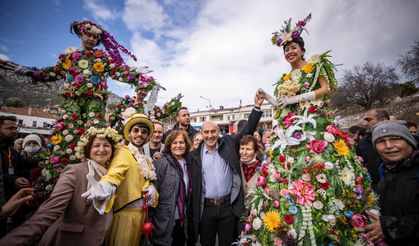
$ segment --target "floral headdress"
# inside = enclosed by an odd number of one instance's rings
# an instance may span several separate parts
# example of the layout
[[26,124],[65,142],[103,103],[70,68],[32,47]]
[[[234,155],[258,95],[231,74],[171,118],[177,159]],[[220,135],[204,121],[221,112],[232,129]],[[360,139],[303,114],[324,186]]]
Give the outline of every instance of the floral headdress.
[[295,26],[291,28],[291,18],[287,21],[284,22],[285,26],[282,26],[282,29],[278,32],[274,32],[273,35],[272,39],[271,39],[273,44],[279,46],[279,47],[284,46],[288,43],[292,41],[294,39],[300,37],[301,33],[305,30],[307,32],[305,26],[311,19],[311,12],[304,20],[300,21],[297,22]]
[[109,138],[113,140],[115,144],[119,143],[122,139],[120,135],[119,135],[117,131],[109,127],[105,128],[102,128],[90,127],[82,136],[77,144],[76,150],[76,154],[77,158],[81,159],[85,159],[84,152],[84,150],[89,141],[89,139],[93,136],[95,136],[99,138]]
[[92,33],[98,36],[99,41],[97,45],[102,42],[105,48],[111,57],[114,63],[118,66],[124,64],[124,60],[123,60],[119,51],[121,51],[126,54],[130,56],[135,62],[138,59],[127,49],[123,45],[119,44],[111,34],[105,30],[99,25],[89,20],[85,20],[81,22],[73,21],[71,24],[70,29],[71,33],[75,33],[79,37],[84,33],[89,32],[87,33]]

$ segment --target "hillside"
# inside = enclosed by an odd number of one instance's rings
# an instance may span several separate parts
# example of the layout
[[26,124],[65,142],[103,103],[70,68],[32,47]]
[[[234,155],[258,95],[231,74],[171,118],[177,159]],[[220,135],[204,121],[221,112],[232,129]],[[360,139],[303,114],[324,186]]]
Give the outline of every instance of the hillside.
[[[7,99],[12,97],[21,99],[25,106],[30,106],[37,108],[44,108],[48,106],[60,104],[63,100],[59,93],[59,89],[63,82],[64,81],[59,81],[49,84],[49,86],[41,84],[32,84],[30,78],[23,76],[18,76],[11,72],[4,69],[0,68],[0,105],[4,104]],[[113,102],[121,100],[122,98],[112,93],[111,94],[107,102]]]

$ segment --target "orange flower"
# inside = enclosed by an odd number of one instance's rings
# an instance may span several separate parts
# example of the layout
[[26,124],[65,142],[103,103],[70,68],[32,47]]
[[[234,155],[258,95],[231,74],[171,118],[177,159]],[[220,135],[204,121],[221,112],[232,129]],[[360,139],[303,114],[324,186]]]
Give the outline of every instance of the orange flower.
[[96,72],[103,72],[104,70],[104,64],[101,62],[97,62],[93,65],[93,69],[94,68]]
[[55,134],[57,135],[53,135],[51,138],[51,141],[54,145],[58,145],[62,140],[62,136],[58,134]]
[[291,74],[289,73],[283,76],[283,80],[286,81],[290,79],[291,78]]
[[310,74],[313,70],[313,65],[311,63],[307,63],[300,69],[303,71],[308,74],[309,72]]
[[67,70],[67,69],[71,67],[72,63],[70,59],[65,59],[64,63],[63,61],[62,67]]

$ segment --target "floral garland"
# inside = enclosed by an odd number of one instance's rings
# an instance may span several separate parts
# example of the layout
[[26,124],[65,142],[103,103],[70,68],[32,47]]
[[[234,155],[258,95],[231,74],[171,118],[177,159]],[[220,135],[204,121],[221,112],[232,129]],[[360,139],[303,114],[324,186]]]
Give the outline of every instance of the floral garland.
[[161,109],[159,106],[155,106],[154,108],[154,112],[153,114],[155,119],[160,120],[170,117],[170,115],[171,115],[179,110],[182,106],[181,97],[179,96],[172,98],[169,102],[165,103]]
[[84,150],[89,141],[89,139],[93,136],[95,136],[99,138],[111,138],[115,143],[115,144],[119,143],[122,139],[118,132],[113,129],[109,127],[105,128],[101,128],[99,129],[95,127],[90,127],[84,134],[80,139],[78,143],[77,142],[77,147],[75,148],[76,152],[76,157],[80,159],[85,159],[84,152]]
[[[377,209],[377,195],[371,190],[371,179],[350,145],[346,134],[333,124],[333,111],[327,98],[319,100],[286,106],[276,117],[279,127],[270,150],[271,162],[262,166],[257,186],[252,192],[252,197],[249,215],[244,218],[245,228],[241,235],[239,244],[283,245],[351,245],[358,244],[363,245],[368,243],[362,230],[368,221],[363,211],[370,209]],[[330,87],[334,88],[333,64],[328,61],[326,53],[309,60],[305,67],[296,72],[284,75],[277,85],[276,93],[298,94],[317,89],[319,85],[315,83],[319,76],[324,76],[330,82]],[[291,88],[284,82],[292,80],[299,85],[300,89]]]
[[157,179],[157,178],[154,165],[149,165],[149,163],[152,163],[151,159],[140,152],[138,148],[131,143],[129,143],[127,147],[133,155],[137,162],[137,165],[139,169],[141,175],[143,175],[146,180],[153,181]]
[[[144,102],[139,100],[135,96],[131,97],[127,94],[120,102],[120,103],[110,109],[111,113],[107,115],[111,126],[121,132],[123,127],[121,115],[126,109],[130,108],[134,108],[136,113],[144,113]],[[153,112],[147,112],[151,117],[157,120],[161,120],[170,117],[173,113],[177,112],[178,109],[182,107],[181,97],[178,96],[173,98],[168,102],[163,105],[163,107],[155,106],[154,105]]]
[[108,87],[106,78],[109,76],[114,79],[121,82],[127,83],[136,87],[142,87],[149,82],[142,79],[140,72],[135,68],[131,68],[125,65],[116,65],[110,57],[102,50],[98,49],[94,49],[90,51],[81,50],[69,47],[64,53],[59,56],[59,60],[55,66],[43,68],[35,72],[33,77],[35,82],[42,81],[55,81],[65,79],[62,95],[67,98],[80,97],[97,97],[105,101],[108,94],[107,89]]

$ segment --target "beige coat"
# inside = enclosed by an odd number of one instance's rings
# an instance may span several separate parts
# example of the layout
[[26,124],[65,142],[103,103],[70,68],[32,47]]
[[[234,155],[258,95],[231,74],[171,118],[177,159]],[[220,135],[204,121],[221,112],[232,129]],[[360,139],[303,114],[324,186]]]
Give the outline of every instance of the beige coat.
[[[35,239],[42,236],[39,246],[48,245],[58,245],[63,246],[67,245],[88,246],[101,245],[105,237],[107,226],[111,224],[112,214],[100,215],[94,208],[92,203],[81,197],[81,194],[87,190],[87,183],[86,176],[88,172],[87,163],[80,163],[67,166],[62,173],[49,199],[43,203],[33,216],[20,226],[15,229],[0,240],[0,245],[31,245]],[[99,177],[94,178],[99,179]]]

